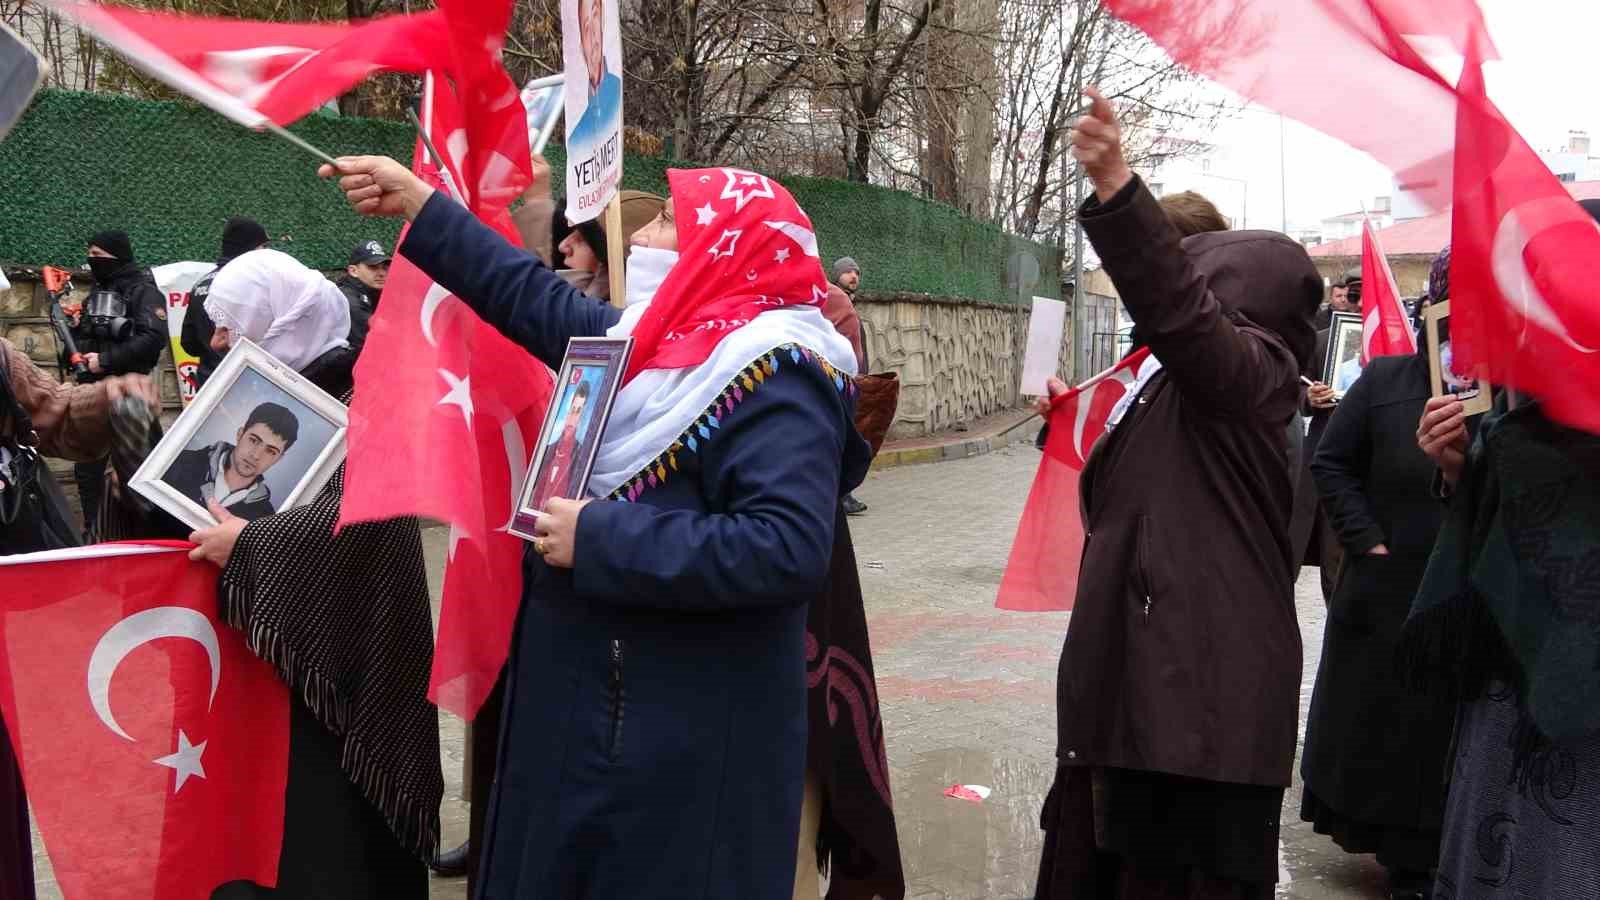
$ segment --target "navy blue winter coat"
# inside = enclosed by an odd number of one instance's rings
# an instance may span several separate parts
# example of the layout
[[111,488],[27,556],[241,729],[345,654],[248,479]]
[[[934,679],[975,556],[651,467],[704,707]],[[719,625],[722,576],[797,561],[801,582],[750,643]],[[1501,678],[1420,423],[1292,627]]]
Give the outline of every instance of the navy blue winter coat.
[[[805,628],[808,602],[821,592],[828,571],[839,498],[864,477],[870,452],[852,425],[854,394],[848,379],[798,347],[783,346],[752,362],[744,373],[756,384],[730,412],[724,407],[689,427],[698,437],[635,502],[599,499],[580,514],[574,569],[552,569],[530,550],[525,557],[523,597],[510,660],[498,772],[488,822],[478,897],[487,900],[542,898],[713,898],[775,900],[792,896],[806,748]],[[494,326],[553,368],[559,366],[569,338],[604,335],[621,311],[579,294],[532,256],[512,246],[440,194],[417,217],[402,252]]]

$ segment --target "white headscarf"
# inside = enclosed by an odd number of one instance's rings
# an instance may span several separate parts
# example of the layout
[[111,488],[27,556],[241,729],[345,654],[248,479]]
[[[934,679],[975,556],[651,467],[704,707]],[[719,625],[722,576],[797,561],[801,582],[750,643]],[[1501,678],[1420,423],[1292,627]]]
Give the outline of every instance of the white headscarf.
[[215,277],[204,305],[207,313],[217,325],[255,343],[286,365],[300,371],[331,349],[347,347],[351,321],[348,302],[341,291],[323,275],[280,251],[264,248],[245,253],[228,263]]

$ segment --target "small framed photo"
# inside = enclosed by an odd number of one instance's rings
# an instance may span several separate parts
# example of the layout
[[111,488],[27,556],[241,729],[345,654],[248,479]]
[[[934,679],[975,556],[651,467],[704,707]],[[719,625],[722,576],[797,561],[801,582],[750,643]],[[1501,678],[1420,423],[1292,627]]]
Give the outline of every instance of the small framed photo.
[[533,540],[535,525],[548,501],[555,498],[574,499],[584,497],[606,424],[632,349],[632,338],[572,338],[555,381],[556,386],[525,481],[520,490],[510,532],[526,540]]
[[530,81],[523,89],[520,96],[526,110],[531,150],[535,154],[541,154],[564,108],[564,75],[558,74]]
[[234,515],[250,521],[310,502],[333,475],[346,456],[348,408],[250,341],[239,341],[130,480],[130,488],[196,530],[218,524],[205,505],[212,499]]
[[1362,370],[1362,355],[1363,329],[1361,316],[1351,313],[1333,313],[1329,332],[1329,346],[1322,381],[1333,389],[1336,399],[1341,399],[1359,377]]
[[1492,395],[1487,384],[1480,379],[1458,375],[1454,368],[1448,325],[1451,304],[1447,301],[1426,306],[1423,313],[1425,336],[1428,348],[1432,397],[1451,395],[1463,402],[1466,415],[1473,416],[1488,412],[1492,405]]

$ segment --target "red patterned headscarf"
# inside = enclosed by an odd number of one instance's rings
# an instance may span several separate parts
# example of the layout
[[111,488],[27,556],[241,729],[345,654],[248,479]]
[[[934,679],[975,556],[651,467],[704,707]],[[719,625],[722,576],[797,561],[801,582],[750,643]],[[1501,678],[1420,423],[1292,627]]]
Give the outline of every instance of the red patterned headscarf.
[[700,365],[726,336],[765,312],[784,307],[821,307],[826,299],[828,282],[819,260],[817,242],[811,222],[786,189],[766,176],[729,167],[667,171],[679,243],[679,257],[632,333],[636,341],[625,381],[648,369],[680,369]]

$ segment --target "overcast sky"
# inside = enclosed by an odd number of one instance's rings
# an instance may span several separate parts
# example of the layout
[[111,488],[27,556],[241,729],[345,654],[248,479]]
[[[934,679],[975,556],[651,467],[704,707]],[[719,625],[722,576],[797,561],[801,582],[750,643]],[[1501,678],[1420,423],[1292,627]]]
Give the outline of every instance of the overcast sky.
[[[1502,59],[1485,66],[1490,96],[1537,151],[1564,147],[1569,129],[1587,130],[1600,150],[1600,69],[1593,43],[1600,34],[1600,0],[1479,0]],[[1288,219],[1295,226],[1315,226],[1322,218],[1356,210],[1393,190],[1389,172],[1367,155],[1291,120],[1283,130]],[[1280,227],[1280,132],[1277,114],[1254,106],[1213,132],[1210,141],[1227,149],[1228,165],[1239,171],[1219,173],[1249,180],[1249,224],[1253,227]],[[1363,114],[1358,97],[1349,98],[1352,117]],[[1207,184],[1172,185],[1173,190],[1188,187],[1207,192]],[[1213,181],[1209,189],[1222,194],[1229,189]]]

